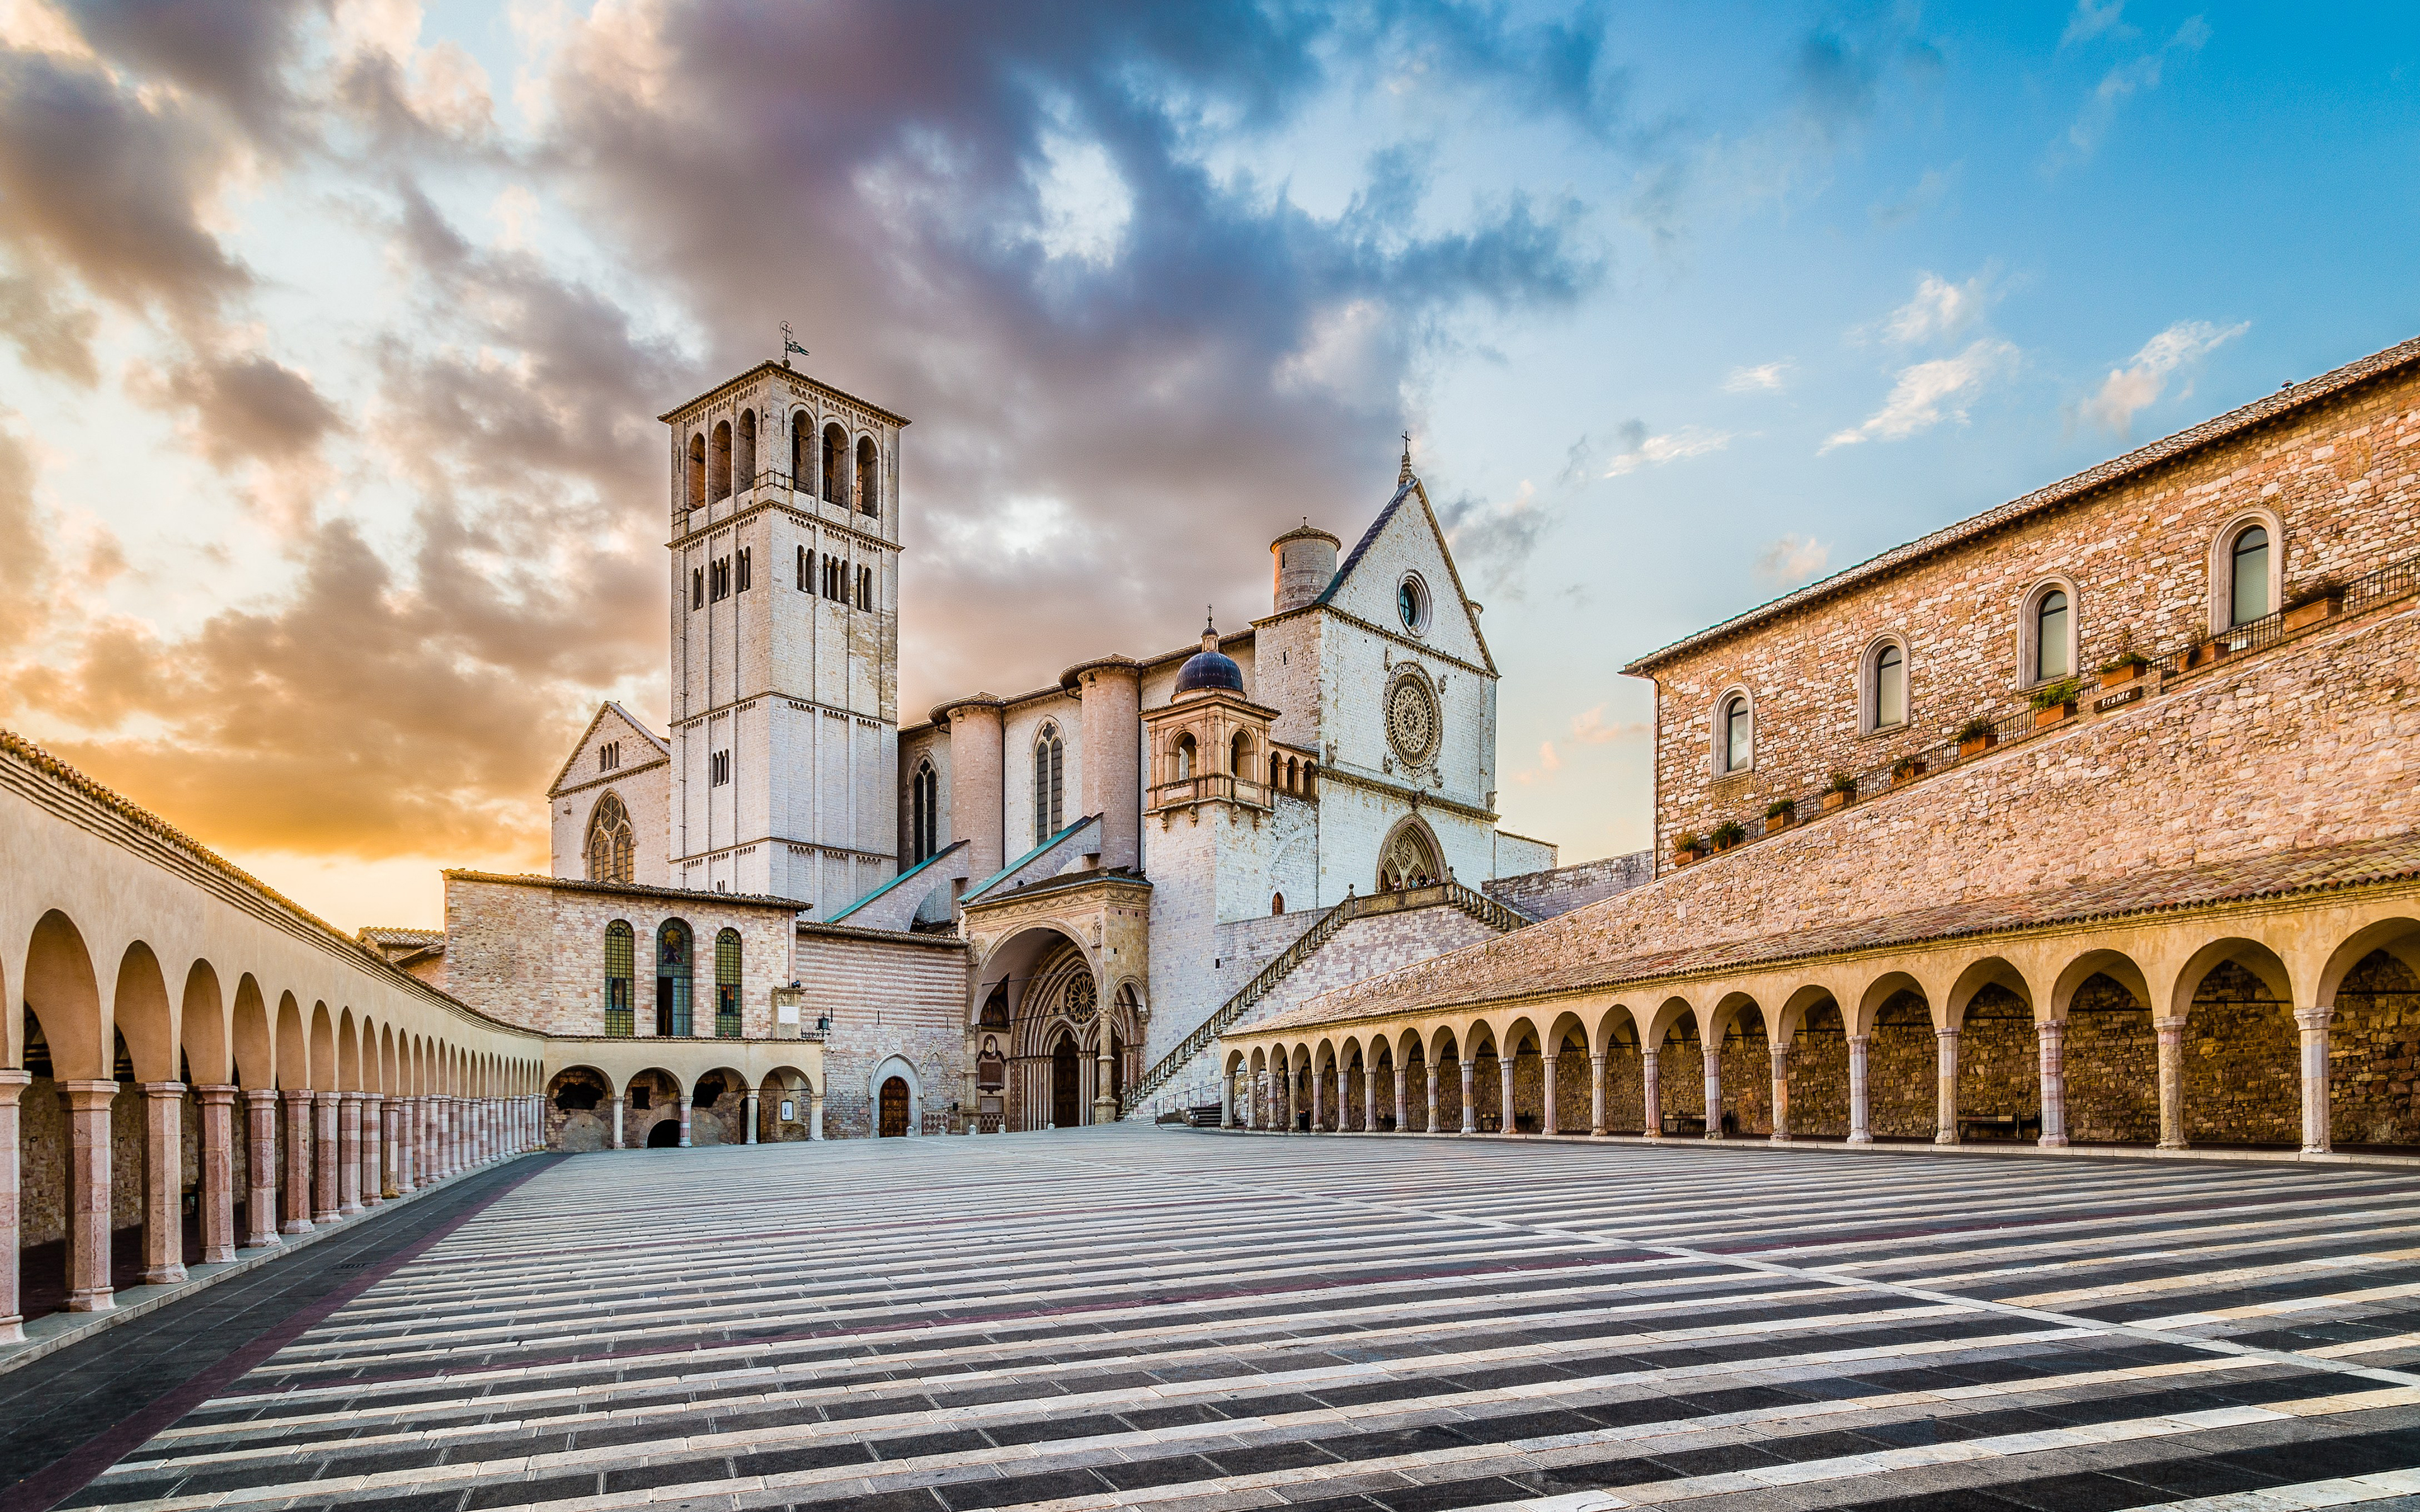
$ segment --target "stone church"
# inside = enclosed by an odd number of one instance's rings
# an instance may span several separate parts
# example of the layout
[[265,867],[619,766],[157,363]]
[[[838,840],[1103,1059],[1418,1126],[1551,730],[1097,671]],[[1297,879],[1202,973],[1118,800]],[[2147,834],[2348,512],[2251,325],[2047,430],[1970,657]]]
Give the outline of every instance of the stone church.
[[[1555,873],[1556,850],[1497,825],[1497,665],[1411,460],[1352,548],[1309,521],[1272,543],[1272,599],[1249,625],[1147,656],[1104,650],[1024,692],[955,697],[904,729],[898,703],[903,416],[768,362],[668,412],[669,729],[659,733],[616,702],[602,703],[548,792],[551,878],[448,872],[448,933],[413,956],[464,1001],[555,1034],[815,1039],[825,1083],[786,1101],[808,1134],[1025,1131],[1137,1116],[1217,1094],[1195,1057],[1218,1027],[1262,1016],[1299,994],[1502,933],[1603,878]],[[789,953],[755,944],[784,911],[796,936]]]

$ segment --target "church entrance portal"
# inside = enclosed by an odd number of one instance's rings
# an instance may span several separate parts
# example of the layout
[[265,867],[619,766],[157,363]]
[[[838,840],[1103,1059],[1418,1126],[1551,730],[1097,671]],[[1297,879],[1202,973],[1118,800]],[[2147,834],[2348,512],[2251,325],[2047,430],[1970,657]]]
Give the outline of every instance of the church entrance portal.
[[1051,1057],[1051,1126],[1055,1128],[1071,1128],[1080,1124],[1080,1095],[1078,1056],[1073,1041],[1063,1035]]
[[908,1134],[910,1104],[909,1089],[904,1078],[893,1076],[884,1081],[879,1089],[879,1114],[878,1134],[879,1137],[899,1137]]

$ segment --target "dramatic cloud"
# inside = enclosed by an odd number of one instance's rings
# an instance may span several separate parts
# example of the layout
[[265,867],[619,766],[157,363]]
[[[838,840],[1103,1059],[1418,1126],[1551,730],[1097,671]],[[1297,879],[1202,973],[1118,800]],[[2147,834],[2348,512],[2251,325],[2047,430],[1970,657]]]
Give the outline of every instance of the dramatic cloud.
[[1789,360],[1781,360],[1751,367],[1745,366],[1732,369],[1720,386],[1726,392],[1735,393],[1777,393],[1784,389],[1794,365]]
[[1921,363],[1900,370],[1884,406],[1861,424],[1834,433],[1818,451],[1824,452],[1870,440],[1900,440],[1933,426],[1946,417],[1964,422],[1968,404],[1989,380],[2012,366],[2017,354],[2014,347],[1991,337],[1975,341],[1956,356]]
[[13,652],[32,635],[45,618],[45,586],[50,580],[51,553],[34,497],[35,470],[23,447],[15,436],[0,430],[0,654]]
[[2129,431],[2135,413],[2159,399],[2171,374],[2250,329],[2248,322],[2224,328],[2203,321],[2180,321],[2163,331],[2147,342],[2125,367],[2112,370],[2095,396],[2082,407],[2086,417],[2107,431],[2122,436]]
[[192,413],[196,448],[223,468],[245,459],[271,462],[289,461],[314,449],[323,436],[342,427],[337,413],[305,376],[262,355],[207,359],[176,365],[158,377],[140,369],[130,378],[130,391]]
[[1830,547],[1807,535],[1790,533],[1777,538],[1766,546],[1754,565],[1759,579],[1778,588],[1793,588],[1821,576],[1828,565]]
[[1668,434],[1650,435],[1643,422],[1633,420],[1620,428],[1624,447],[1611,458],[1602,475],[1608,478],[1621,476],[1644,468],[1720,451],[1732,438],[1730,434],[1687,425]]

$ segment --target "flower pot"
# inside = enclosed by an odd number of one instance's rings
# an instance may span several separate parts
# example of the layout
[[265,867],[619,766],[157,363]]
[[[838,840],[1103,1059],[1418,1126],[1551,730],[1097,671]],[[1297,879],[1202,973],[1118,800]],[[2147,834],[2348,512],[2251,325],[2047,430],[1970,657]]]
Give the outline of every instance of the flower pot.
[[1794,816],[1788,814],[1767,816],[1764,823],[1764,832],[1768,835],[1777,833],[1791,826]]
[[1694,863],[1700,858],[1700,853],[1689,848],[1680,848],[1674,854],[1675,865],[1685,867]]
[[2225,641],[2211,640],[2194,647],[2189,655],[2187,665],[2189,670],[2210,665],[2228,655]]
[[1958,748],[1958,753],[1961,760],[1972,759],[1991,749],[1996,743],[1996,733],[1987,733],[1981,735],[1961,740]]
[[2288,632],[2319,623],[2341,611],[2342,594],[2322,596],[2285,610],[2280,629]]
[[1891,785],[1894,789],[1905,785],[1926,774],[1926,765],[1919,762],[1894,768],[1891,774]]
[[1825,811],[1831,811],[1846,807],[1852,795],[1847,792],[1833,791],[1823,794],[1823,806]]
[[2074,714],[2076,706],[2072,702],[2047,707],[2037,711],[2034,719],[2035,727],[2039,729],[2061,722]]
[[2130,682],[2141,675],[2144,669],[2141,664],[2128,663],[2113,669],[2102,670],[2099,674],[2099,686],[2104,689],[2118,687]]

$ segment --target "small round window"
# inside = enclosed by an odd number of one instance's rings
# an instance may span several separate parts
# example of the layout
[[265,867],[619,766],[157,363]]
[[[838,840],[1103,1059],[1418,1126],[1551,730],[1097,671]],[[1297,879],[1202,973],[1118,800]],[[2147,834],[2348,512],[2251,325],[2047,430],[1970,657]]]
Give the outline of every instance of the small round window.
[[1398,588],[1398,610],[1401,621],[1407,629],[1415,633],[1423,633],[1429,621],[1430,598],[1425,583],[1417,574],[1405,575]]

